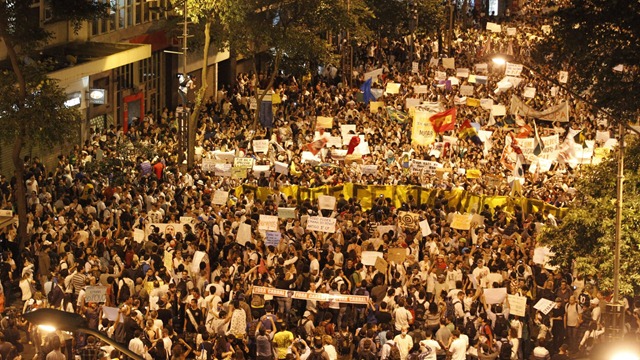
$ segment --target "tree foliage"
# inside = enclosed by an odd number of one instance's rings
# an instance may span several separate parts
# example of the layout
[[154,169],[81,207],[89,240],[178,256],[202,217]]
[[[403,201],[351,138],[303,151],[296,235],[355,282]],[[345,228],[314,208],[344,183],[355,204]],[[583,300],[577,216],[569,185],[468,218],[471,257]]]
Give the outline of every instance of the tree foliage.
[[371,8],[374,16],[369,20],[368,24],[371,29],[375,29],[380,37],[386,37],[395,38],[399,36],[405,36],[413,33],[424,34],[435,32],[438,27],[445,24],[445,16],[446,9],[442,1],[436,0],[413,0],[409,1],[393,0],[382,1],[376,0],[366,0],[366,4]]
[[[553,19],[552,32],[540,42],[533,54],[536,61],[546,64],[557,70],[568,70],[570,74],[569,86],[578,91],[587,94],[599,106],[610,109],[619,119],[636,120],[640,102],[640,25],[640,3],[636,0],[576,0],[570,2],[569,6],[548,14]],[[624,65],[624,71],[613,71],[619,65]]]
[[[553,263],[569,268],[573,263],[579,273],[593,275],[599,278],[601,289],[609,290],[613,288],[614,245],[615,235],[617,159],[612,153],[606,160],[597,165],[583,170],[577,186],[578,200],[563,219],[557,228],[548,228],[541,234],[540,241],[548,246],[556,253]],[[640,140],[634,138],[625,150],[625,179],[621,244],[621,268],[620,289],[622,294],[632,294],[640,289],[640,274],[636,271],[640,265],[640,200],[640,195],[637,190],[640,177],[638,170],[640,163]]]

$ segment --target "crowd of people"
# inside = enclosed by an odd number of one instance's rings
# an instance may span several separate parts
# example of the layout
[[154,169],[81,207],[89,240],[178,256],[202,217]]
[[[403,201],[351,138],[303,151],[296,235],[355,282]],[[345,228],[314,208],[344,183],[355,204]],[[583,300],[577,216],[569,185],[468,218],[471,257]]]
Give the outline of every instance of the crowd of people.
[[[575,194],[573,184],[583,162],[569,161],[577,141],[594,150],[608,145],[608,123],[586,106],[531,71],[523,71],[518,84],[499,86],[505,71],[488,60],[491,55],[509,53],[524,60],[537,38],[546,32],[535,1],[522,10],[528,21],[515,16],[502,23],[503,32],[486,31],[486,19],[480,18],[453,43],[455,67],[447,69],[438,57],[438,41],[416,37],[412,50],[403,40],[385,39],[362,45],[355,53],[354,85],[344,86],[338,68],[303,79],[280,78],[273,88],[273,127],[256,126],[250,98],[267,81],[264,74],[239,74],[236,86],[219,92],[219,101],[211,99],[204,105],[196,136],[196,164],[231,152],[234,158],[252,158],[254,165],[270,165],[269,170],[242,176],[180,167],[176,115],[168,109],[133,121],[126,133],[115,127],[98,131],[68,156],[61,154],[56,167],[48,169],[36,158],[25,161],[29,236],[21,252],[11,251],[17,236],[15,226],[6,227],[0,234],[4,250],[0,269],[6,313],[0,335],[0,359],[14,359],[25,346],[35,346],[37,359],[115,359],[123,356],[113,347],[83,333],[47,332],[25,321],[20,314],[46,307],[82,314],[90,328],[104,332],[145,359],[341,359],[413,360],[418,359],[561,359],[588,354],[604,335],[602,310],[610,295],[598,289],[598,274],[580,274],[571,269],[553,268],[540,259],[536,237],[543,226],[556,226],[560,219],[545,211],[530,211],[517,205],[478,208],[468,230],[451,227],[461,209],[449,203],[445,190],[463,189],[474,195],[518,195],[559,207],[569,206]],[[441,191],[429,203],[410,197],[400,204],[382,196],[363,206],[357,197],[338,196],[332,209],[320,208],[317,200],[278,192],[286,184],[309,188],[350,183],[365,185],[414,185]],[[520,96],[526,86],[537,89],[526,104],[540,110],[568,101],[570,121],[547,123],[510,114],[494,115],[491,109],[472,105],[459,94],[463,85],[474,85],[472,99],[488,99],[509,109],[514,94]],[[406,99],[413,98],[437,112],[456,107],[455,129],[441,133],[432,145],[411,144],[412,122],[395,115],[410,112]],[[518,136],[533,137],[532,126],[543,136],[557,135],[560,140],[549,169],[535,171],[536,156],[525,159],[518,151]],[[380,68],[372,87],[384,89],[389,82],[402,84],[398,93],[379,94],[385,106],[376,111],[360,99],[365,74]],[[352,125],[370,149],[364,153],[352,150],[360,145],[347,141],[333,148],[322,142],[311,158],[302,156],[319,140],[342,136],[340,125]],[[267,244],[268,233],[261,227],[261,216],[278,216],[281,208],[295,208],[295,216],[278,218],[278,241]],[[459,75],[459,85],[450,83],[459,68],[473,69],[487,62],[484,84]],[[0,178],[3,208],[15,208],[15,179]],[[411,165],[414,160],[431,160],[452,171],[444,175],[417,171]],[[512,148],[527,170],[513,181],[514,168],[505,164],[505,149]],[[635,334],[639,324],[635,304],[626,302],[628,333]],[[335,219],[335,228],[308,230],[309,220],[318,217]],[[461,129],[466,120],[492,135],[479,140]],[[399,218],[400,211],[413,214],[429,227],[409,226]],[[255,139],[269,139],[267,154],[251,148]],[[334,119],[330,128],[316,128],[318,115]],[[215,192],[228,191],[225,202],[213,202]],[[361,165],[378,165],[376,173],[363,173]],[[363,261],[374,251],[383,261]],[[287,172],[275,172],[276,163],[286,163]],[[267,195],[258,195],[256,187],[272,189]],[[480,170],[481,176],[467,176],[470,169]],[[356,157],[346,161],[344,150]],[[20,300],[21,309],[9,306]],[[419,94],[413,86],[426,86]],[[446,72],[444,82],[435,78]]]

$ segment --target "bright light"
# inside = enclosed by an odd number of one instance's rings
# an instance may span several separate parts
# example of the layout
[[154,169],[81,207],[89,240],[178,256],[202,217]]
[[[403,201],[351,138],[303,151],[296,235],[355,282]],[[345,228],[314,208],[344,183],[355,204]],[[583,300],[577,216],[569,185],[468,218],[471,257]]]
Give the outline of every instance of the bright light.
[[640,356],[636,353],[632,351],[628,350],[622,350],[613,354],[610,358],[610,360],[640,360]]
[[48,333],[55,332],[56,330],[56,328],[55,327],[51,325],[39,324],[38,327],[41,330]]
[[504,58],[500,57],[495,57],[493,58],[492,59],[493,63],[497,65],[504,65],[506,64],[506,60]]

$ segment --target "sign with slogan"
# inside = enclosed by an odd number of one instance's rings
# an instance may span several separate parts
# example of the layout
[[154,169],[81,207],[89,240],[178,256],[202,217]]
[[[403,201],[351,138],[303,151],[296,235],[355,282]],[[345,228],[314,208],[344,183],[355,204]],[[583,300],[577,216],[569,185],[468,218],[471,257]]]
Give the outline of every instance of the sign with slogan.
[[335,207],[336,202],[336,198],[332,196],[322,195],[321,194],[318,198],[318,204],[320,209],[322,210],[326,209],[329,210],[333,210]]
[[217,151],[213,151],[212,153],[215,159],[218,160],[222,161],[225,163],[233,163],[233,162],[235,158],[235,152],[233,151],[225,152]]
[[245,179],[247,176],[247,168],[236,167],[232,167],[231,170],[231,179],[238,180]]
[[380,101],[372,102],[374,101],[370,102],[370,112],[373,114],[379,113],[378,112],[379,109],[384,109],[384,102]]
[[261,139],[259,140],[253,140],[253,148],[254,152],[259,153],[264,153],[264,154],[268,153],[269,144],[269,140],[265,139]]
[[315,293],[299,291],[295,291],[287,289],[280,289],[268,287],[255,286],[251,289],[253,294],[262,295],[269,295],[275,297],[283,297],[306,301],[311,300],[323,302],[332,302],[354,304],[362,304],[366,305],[369,301],[369,297],[365,295],[330,294],[324,293]]
[[435,80],[442,81],[446,80],[447,77],[446,72],[436,71],[435,74]]
[[442,60],[444,68],[447,69],[455,69],[455,59],[453,58],[443,58]]
[[545,298],[541,298],[534,306],[535,309],[540,311],[546,315],[555,307],[555,302],[551,300]]
[[218,205],[222,205],[226,204],[227,200],[228,200],[229,192],[227,191],[220,190],[216,190],[213,195],[212,203]]
[[334,147],[339,149],[341,148],[343,144],[342,137],[338,136],[330,136],[328,139],[326,146],[330,148],[330,147]]
[[179,219],[180,223],[183,224],[191,224],[195,223],[195,218],[191,216],[181,216]]
[[472,85],[462,85],[460,88],[460,95],[465,96],[473,96],[474,94],[474,86]]
[[429,66],[432,67],[437,67],[439,64],[439,58],[431,58],[430,61]]
[[237,168],[244,168],[249,169],[253,168],[254,160],[253,158],[245,158],[247,157],[241,158],[237,158],[237,156],[234,160],[233,166]]
[[201,167],[202,171],[206,172],[210,172],[214,171],[214,168],[217,163],[215,159],[213,159],[203,158],[202,160]]
[[568,79],[568,72],[566,71],[560,71],[559,74],[558,81],[561,83],[567,83]]
[[85,292],[85,302],[104,302],[106,301],[106,297],[107,287],[105,286],[87,286]]
[[406,258],[406,249],[404,248],[389,248],[388,251],[388,259],[390,262],[394,262],[396,264],[400,264],[404,262]]
[[463,230],[468,230],[470,229],[471,217],[470,215],[462,214],[454,214],[454,217],[452,222],[450,226],[454,229]]
[[460,68],[456,69],[456,77],[464,78],[468,78],[470,73],[470,70],[467,68]]
[[145,233],[143,229],[136,229],[138,228],[134,229],[133,237],[134,241],[138,243],[142,243],[145,239]]
[[425,219],[419,223],[419,225],[421,229],[422,235],[425,237],[431,234],[432,232],[429,225],[428,220]]
[[333,127],[333,119],[332,117],[318,116],[316,122],[316,129],[329,129]]
[[534,87],[525,87],[524,89],[523,96],[527,98],[534,98],[536,93],[536,88]]
[[390,83],[392,82],[388,83],[387,82],[386,91],[389,94],[398,94],[401,84],[399,83]]
[[510,36],[515,36],[517,31],[518,30],[514,27],[508,27],[507,30],[507,35]]
[[278,217],[280,218],[287,219],[292,218],[290,219],[295,219],[296,217],[296,212],[295,214],[296,209],[294,208],[278,208]]
[[225,177],[230,177],[232,174],[231,170],[232,168],[232,164],[229,164],[226,163],[222,164],[215,164],[214,169],[214,173],[216,176]]
[[516,315],[524,318],[526,310],[527,298],[522,296],[512,295],[507,295],[511,315]]
[[505,299],[507,294],[507,290],[503,287],[504,288],[488,288],[483,290],[483,292],[485,299],[486,304],[501,304]]
[[386,273],[388,266],[388,264],[386,260],[383,260],[385,259],[381,257],[377,257],[375,261],[374,267],[380,272],[382,273]]
[[412,61],[412,73],[419,73],[419,63],[414,61],[413,63]]
[[278,246],[281,238],[281,233],[278,231],[273,232],[271,231],[267,231],[266,234],[265,245],[268,246],[274,246],[274,247]]
[[417,94],[421,94],[428,93],[428,86],[426,85],[418,85],[414,86],[414,93]]
[[377,165],[361,165],[361,171],[363,175],[370,175],[368,174],[376,175],[377,173]]
[[329,233],[335,233],[336,227],[336,218],[330,218],[315,216],[308,218],[306,228],[307,230],[324,232]]
[[275,172],[281,174],[288,175],[289,171],[289,164],[282,162],[275,161],[274,164],[274,168]]
[[278,218],[277,216],[265,215],[260,215],[259,218],[259,223],[258,228],[259,230],[270,231],[278,231]]
[[398,212],[398,218],[399,226],[404,229],[409,230],[418,230],[419,226],[419,214],[405,211]]
[[521,64],[507,63],[506,66],[505,71],[505,75],[508,76],[512,76],[516,77],[520,76],[521,73],[523,69],[523,65]]
[[434,131],[432,122],[428,119],[435,114],[424,111],[416,111],[414,117],[412,126],[411,139],[412,144],[424,146],[427,146],[435,142],[436,133]]
[[251,225],[245,223],[241,223],[238,228],[238,230],[236,236],[236,242],[244,246],[247,242],[251,242]]

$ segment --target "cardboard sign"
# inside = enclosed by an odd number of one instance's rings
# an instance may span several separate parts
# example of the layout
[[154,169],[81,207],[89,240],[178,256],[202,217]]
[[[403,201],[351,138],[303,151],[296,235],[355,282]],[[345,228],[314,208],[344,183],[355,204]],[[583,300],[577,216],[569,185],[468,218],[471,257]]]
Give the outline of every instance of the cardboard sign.
[[507,289],[503,287],[504,288],[488,288],[483,290],[483,292],[485,299],[486,304],[500,304],[505,300],[507,293]]
[[213,159],[203,158],[202,160],[201,167],[202,171],[206,172],[210,172],[214,171],[214,168],[217,163],[215,159]]
[[414,93],[417,94],[424,94],[428,93],[428,86],[426,85],[418,85],[414,86]]
[[523,96],[527,98],[534,98],[536,93],[536,88],[534,87],[525,87],[523,92]]
[[246,158],[234,158],[234,160],[233,167],[240,168],[250,169],[253,168],[254,160],[253,158],[248,158],[244,157]]
[[274,163],[274,170],[276,173],[288,175],[289,171],[289,164],[283,162],[279,162],[277,161],[275,162]]
[[336,218],[329,218],[317,216],[308,217],[306,229],[312,231],[317,231],[329,233],[335,233],[336,227]]
[[412,73],[419,73],[419,63],[414,61],[413,63],[412,61]]
[[555,306],[555,302],[551,300],[549,300],[545,298],[541,298],[534,306],[535,309],[540,311],[544,314],[547,315]]
[[268,246],[273,246],[275,247],[279,245],[281,237],[281,233],[276,231],[276,232],[267,231],[266,234],[265,245]]
[[447,77],[446,72],[438,71],[436,71],[435,74],[435,80],[442,81],[446,80]]
[[386,93],[391,94],[398,94],[401,84],[399,83],[387,83],[386,89]]
[[522,296],[512,295],[507,295],[509,304],[510,314],[518,316],[523,317],[525,316],[527,305],[526,307],[527,302],[527,298]]
[[106,297],[107,287],[105,286],[87,286],[85,290],[85,302],[104,302],[106,301]]
[[410,212],[400,211],[398,214],[398,222],[400,227],[407,230],[417,230],[419,227],[419,214]]
[[501,25],[499,24],[494,23],[490,22],[487,22],[486,26],[486,30],[488,30],[495,33],[499,33],[503,30],[501,30]]
[[499,105],[493,105],[491,109],[491,115],[494,116],[505,116],[506,114],[506,107],[503,105],[497,104]]
[[373,115],[374,114],[378,113],[378,110],[382,108],[383,110],[384,108],[384,102],[379,101],[381,102],[375,101],[377,102],[370,102],[370,111]]
[[419,223],[420,227],[423,237],[425,237],[431,234],[432,232],[429,225],[428,220],[424,220]]
[[388,253],[388,259],[390,262],[394,262],[396,264],[400,264],[404,262],[406,258],[406,249],[404,248],[389,248]]
[[333,127],[333,119],[332,117],[318,116],[317,118],[316,125],[316,129],[329,129]]
[[475,223],[478,226],[484,225],[485,218],[484,217],[484,216],[477,214],[473,214],[471,218],[471,223]]
[[438,67],[439,63],[439,58],[431,58],[430,61],[429,66],[432,67]]
[[450,226],[451,228],[461,230],[470,230],[471,216],[462,214],[454,214],[454,217],[452,222]]
[[488,72],[488,64],[486,63],[477,63],[479,64],[475,64],[475,71],[479,73],[484,73]]
[[278,216],[264,215],[261,214],[259,217],[259,223],[258,228],[259,230],[270,231],[278,231]]
[[256,153],[264,153],[264,154],[268,153],[269,147],[269,140],[265,139],[260,139],[262,140],[253,140],[253,151]]
[[334,147],[339,149],[341,148],[343,144],[342,137],[338,136],[330,136],[328,139],[326,146],[329,148]]
[[473,96],[474,94],[474,86],[472,85],[462,85],[460,88],[460,95],[465,96]]
[[388,268],[388,264],[386,260],[383,260],[385,259],[381,257],[377,257],[375,261],[374,267],[380,272],[385,274]]
[[443,65],[445,69],[455,69],[455,59],[453,58],[443,58],[442,61],[443,61]]
[[419,106],[421,102],[421,100],[417,98],[406,98],[405,101],[405,108],[409,109],[413,107]]
[[514,27],[508,27],[507,30],[507,35],[510,36],[515,36],[517,31],[518,30]]
[[383,253],[382,252],[372,251],[362,251],[361,256],[361,262],[363,265],[370,266],[375,266],[376,260],[379,257],[383,257]]
[[288,218],[295,219],[296,217],[296,212],[295,214],[296,209],[294,208],[278,208],[278,218],[285,219],[290,219]]
[[468,78],[470,73],[470,70],[467,68],[460,68],[456,69],[456,77],[464,78]]
[[483,109],[488,110],[492,110],[493,106],[493,99],[487,98],[480,100],[480,105]]
[[263,173],[268,178],[271,171],[271,167],[268,165],[254,165],[253,169],[252,167],[253,175],[257,178],[259,178]]
[[236,237],[236,242],[244,246],[247,242],[251,242],[251,225],[245,223],[241,223],[238,228],[237,234]]
[[221,205],[227,204],[226,203],[228,199],[229,193],[230,192],[226,191],[220,190],[216,190],[213,195],[212,204]]
[[333,210],[335,207],[336,202],[336,198],[332,196],[322,195],[321,194],[318,198],[318,205],[321,210],[327,209],[328,210]]
[[361,170],[361,173],[364,175],[370,175],[368,174],[376,175],[378,166],[376,165],[362,165],[360,166]]
[[246,179],[247,175],[247,168],[232,167],[231,170],[231,179],[235,180],[239,180]]

